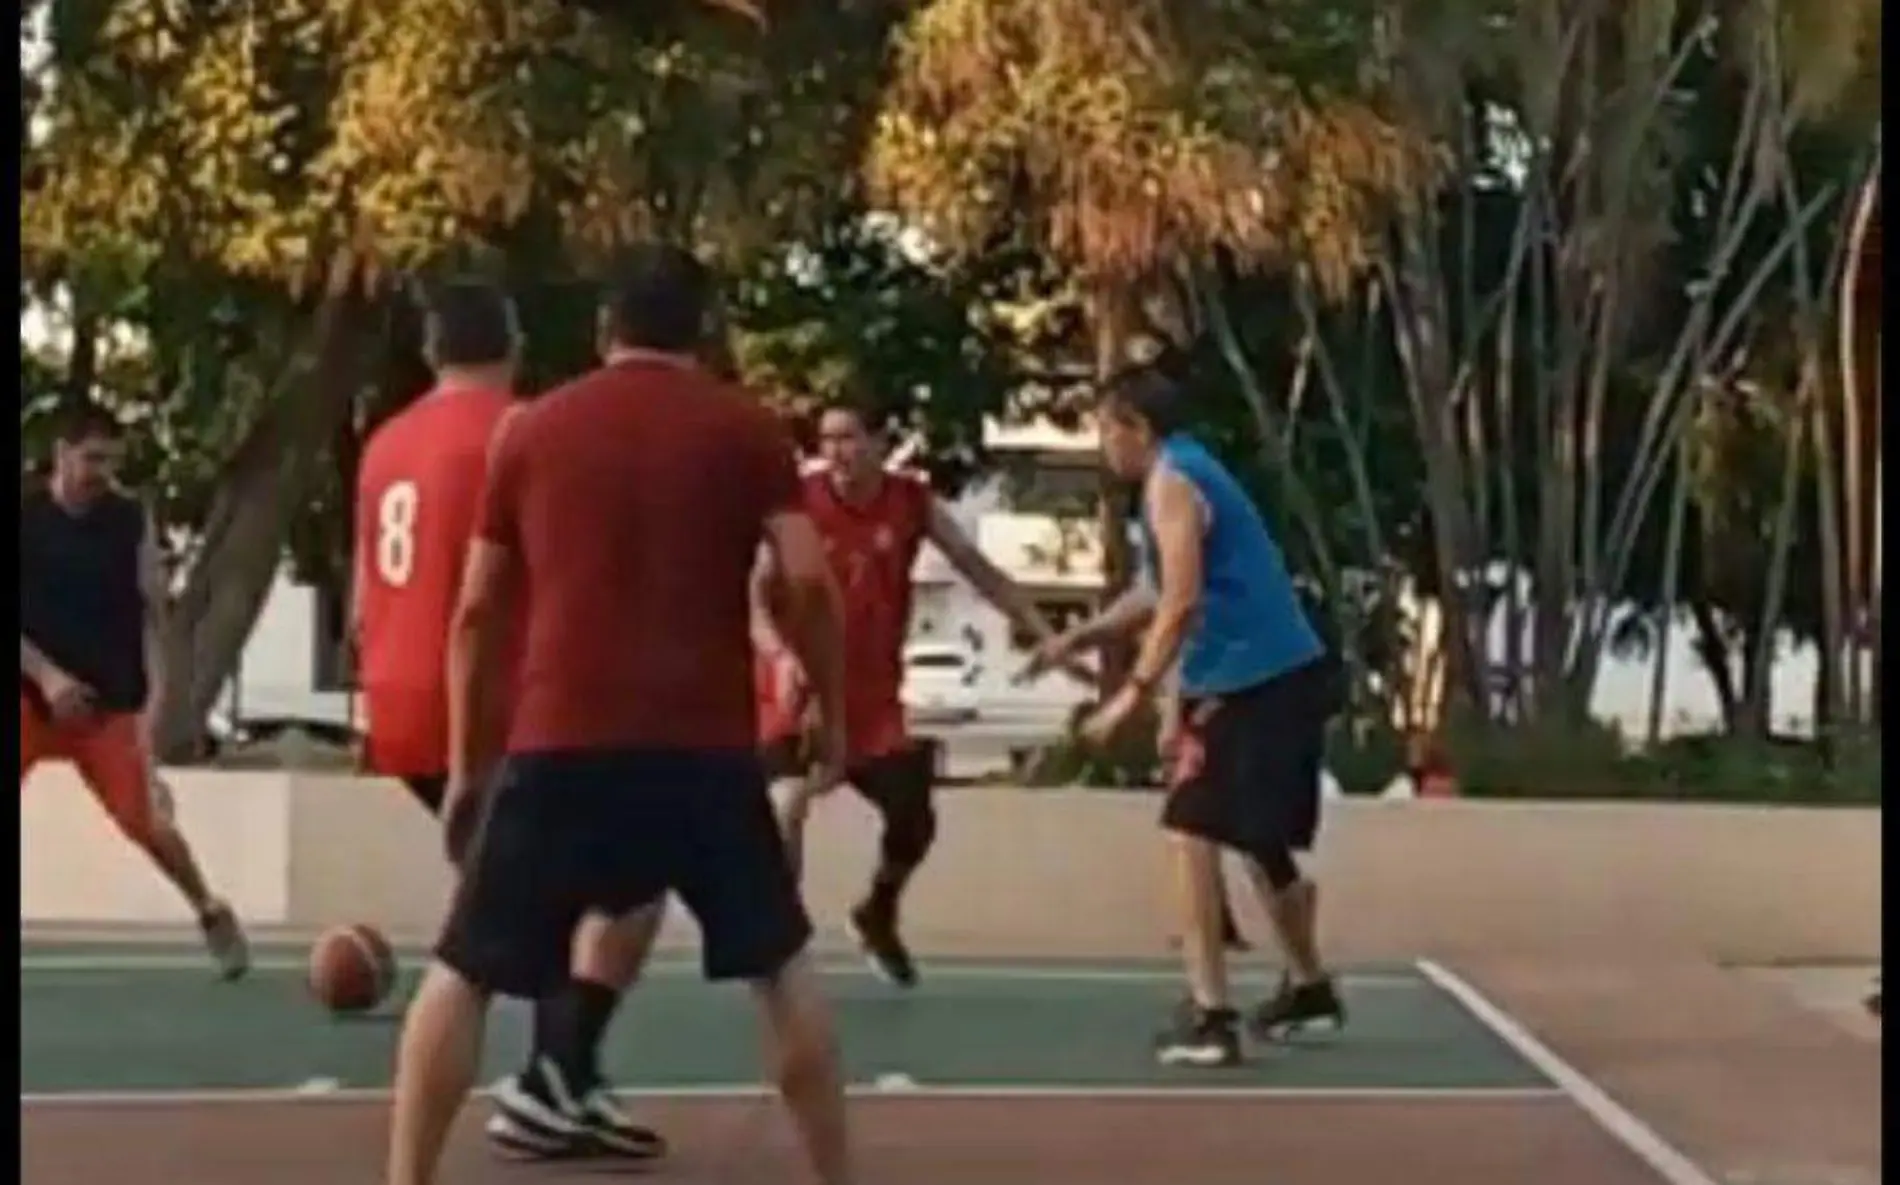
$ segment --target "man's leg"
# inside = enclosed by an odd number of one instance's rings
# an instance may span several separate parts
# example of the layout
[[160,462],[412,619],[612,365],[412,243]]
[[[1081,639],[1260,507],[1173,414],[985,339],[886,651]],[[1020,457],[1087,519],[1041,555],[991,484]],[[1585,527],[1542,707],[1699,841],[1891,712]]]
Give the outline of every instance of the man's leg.
[[478,1070],[486,1002],[492,993],[537,999],[566,981],[569,949],[587,873],[577,853],[584,851],[585,829],[575,824],[565,786],[536,785],[533,767],[524,773],[511,768],[498,782],[479,834],[472,841],[432,965],[408,1011],[398,1051],[385,1185],[434,1185],[444,1143]]
[[1170,787],[1161,822],[1168,835],[1174,883],[1174,906],[1189,1000],[1156,1042],[1156,1056],[1161,1063],[1206,1066],[1234,1065],[1240,1061],[1239,1018],[1231,1004],[1222,929],[1223,899],[1220,864],[1222,846],[1233,847],[1240,834],[1232,775],[1234,730],[1219,727],[1222,715],[1233,710],[1228,704],[1213,712],[1189,706],[1184,742],[1198,747],[1203,759]]
[[660,1134],[628,1117],[613,1100],[599,1065],[599,1051],[618,1004],[642,972],[664,917],[663,898],[618,918],[597,912],[588,914],[574,932],[570,974],[563,985],[535,1002],[532,1050],[525,1070],[501,1086],[487,1132],[498,1147],[515,1156],[559,1158],[598,1152],[645,1161],[665,1154],[666,1145]]
[[[1270,1039],[1320,1022],[1337,1029],[1345,1023],[1345,1010],[1320,953],[1318,934],[1319,887],[1296,860],[1295,852],[1310,852],[1318,832],[1324,759],[1326,717],[1311,707],[1320,700],[1309,676],[1296,672],[1276,694],[1262,697],[1252,733],[1255,742],[1240,744],[1244,769],[1237,774],[1251,788],[1247,851],[1250,877],[1286,958],[1287,973],[1280,989],[1249,1018],[1255,1035]],[[1268,719],[1279,721],[1276,729],[1268,726]]]
[[879,811],[882,821],[879,857],[866,898],[850,913],[853,930],[874,966],[890,981],[902,987],[914,986],[918,977],[915,963],[900,934],[901,896],[935,843],[937,819],[934,802],[935,752],[925,744],[915,744],[903,751],[864,762],[850,773],[853,786]]
[[810,1165],[822,1185],[851,1185],[854,1181],[843,1079],[829,1009],[810,961],[802,951],[770,976],[753,978],[753,990],[762,1010],[770,1037],[771,1070],[781,1095],[798,1128]]
[[802,955],[812,934],[759,770],[711,760],[703,784],[678,788],[686,856],[675,889],[701,926],[706,975],[713,981],[742,980],[751,984],[768,1025],[770,1068],[821,1185],[854,1185],[843,1082],[828,1011],[815,974]]
[[474,1082],[480,1059],[488,994],[439,959],[429,966],[409,1007],[398,1045],[385,1185],[433,1185],[451,1125]]
[[211,891],[187,840],[176,824],[168,791],[151,765],[135,718],[129,714],[100,718],[72,736],[71,748],[77,771],[123,834],[142,850],[191,907],[223,979],[241,978],[250,968],[248,944],[231,907]]

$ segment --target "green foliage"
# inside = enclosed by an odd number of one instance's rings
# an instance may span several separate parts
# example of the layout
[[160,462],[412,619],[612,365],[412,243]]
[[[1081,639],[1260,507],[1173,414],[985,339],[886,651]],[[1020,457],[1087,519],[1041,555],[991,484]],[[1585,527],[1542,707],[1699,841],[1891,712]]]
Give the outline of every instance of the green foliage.
[[1646,750],[1629,750],[1609,726],[1588,721],[1567,726],[1544,723],[1514,727],[1494,726],[1449,730],[1446,746],[1463,795],[1478,798],[1604,800],[1629,799],[1807,805],[1872,805],[1881,802],[1878,737],[1842,737],[1829,744],[1714,734],[1679,736]]
[[1060,740],[1035,752],[1027,768],[1017,772],[1020,784],[1033,787],[1081,787],[1115,789],[1147,789],[1160,784],[1161,762],[1157,747],[1157,718],[1150,708],[1131,720],[1107,745],[1094,745],[1080,738],[1075,730],[1095,705],[1083,703],[1072,712],[1068,728]]
[[797,415],[836,401],[922,436],[927,447],[920,460],[941,490],[954,491],[974,472],[981,458],[983,421],[1002,414],[1018,379],[1009,350],[1010,336],[985,308],[993,295],[1011,277],[1012,261],[1002,257],[977,266],[953,267],[930,259],[885,221],[854,214],[830,225],[817,239],[763,260],[739,281],[731,304],[736,358],[743,378]]
[[1327,767],[1346,795],[1368,796],[1380,794],[1407,769],[1405,742],[1397,731],[1380,721],[1351,725],[1341,722],[1332,727],[1327,746]]

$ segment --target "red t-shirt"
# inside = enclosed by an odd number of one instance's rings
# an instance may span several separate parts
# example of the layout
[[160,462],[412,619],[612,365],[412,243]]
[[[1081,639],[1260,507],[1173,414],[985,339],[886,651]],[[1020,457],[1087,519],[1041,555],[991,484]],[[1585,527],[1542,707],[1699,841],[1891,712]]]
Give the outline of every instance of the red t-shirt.
[[903,654],[912,606],[912,571],[927,531],[933,496],[926,482],[908,475],[884,474],[870,500],[858,504],[843,499],[826,473],[815,473],[803,480],[803,504],[821,532],[834,574],[842,593],[847,681],[846,712],[849,758],[857,760],[893,753],[908,743],[902,698]]
[[479,527],[482,539],[515,553],[527,587],[526,633],[509,739],[510,752],[583,748],[751,748],[757,741],[748,598],[749,576],[768,516],[799,507],[792,447],[776,417],[750,396],[697,369],[643,358],[607,366],[547,395],[517,414],[492,456]]
[[[447,634],[479,508],[490,446],[497,426],[515,404],[507,393],[480,389],[436,390],[380,426],[370,437],[359,468],[355,516],[355,594],[359,601],[358,659],[371,731],[372,764],[383,773],[438,772],[446,763],[446,660]],[[432,763],[419,754],[386,754],[386,760],[374,761],[377,735],[402,736],[401,749],[437,747]]]

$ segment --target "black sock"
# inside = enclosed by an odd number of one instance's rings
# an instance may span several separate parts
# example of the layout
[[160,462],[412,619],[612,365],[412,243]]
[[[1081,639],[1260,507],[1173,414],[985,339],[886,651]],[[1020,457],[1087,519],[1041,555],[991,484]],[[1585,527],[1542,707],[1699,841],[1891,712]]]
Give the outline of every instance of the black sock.
[[589,980],[572,979],[555,992],[535,1002],[532,1060],[548,1059],[561,1073],[567,1088],[581,1094],[600,1084],[601,1076],[598,1067],[598,1049],[620,999],[618,990]]
[[590,1067],[598,1078],[598,1054],[606,1032],[621,1000],[621,992],[613,987],[593,981],[576,979],[571,985],[574,1001],[577,1036],[582,1048],[587,1051]]
[[900,898],[911,874],[911,869],[896,869],[880,866],[874,874],[866,902],[871,910],[884,916],[891,916],[895,914]]

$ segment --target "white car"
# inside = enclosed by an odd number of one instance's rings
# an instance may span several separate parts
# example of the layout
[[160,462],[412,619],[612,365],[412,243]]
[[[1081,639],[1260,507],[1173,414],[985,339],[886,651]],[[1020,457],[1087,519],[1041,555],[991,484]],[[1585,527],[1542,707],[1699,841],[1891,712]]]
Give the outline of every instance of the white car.
[[949,644],[920,643],[906,648],[904,655],[904,677],[902,699],[906,709],[914,718],[944,721],[968,721],[977,718],[979,711],[976,683],[981,670],[964,648]]

